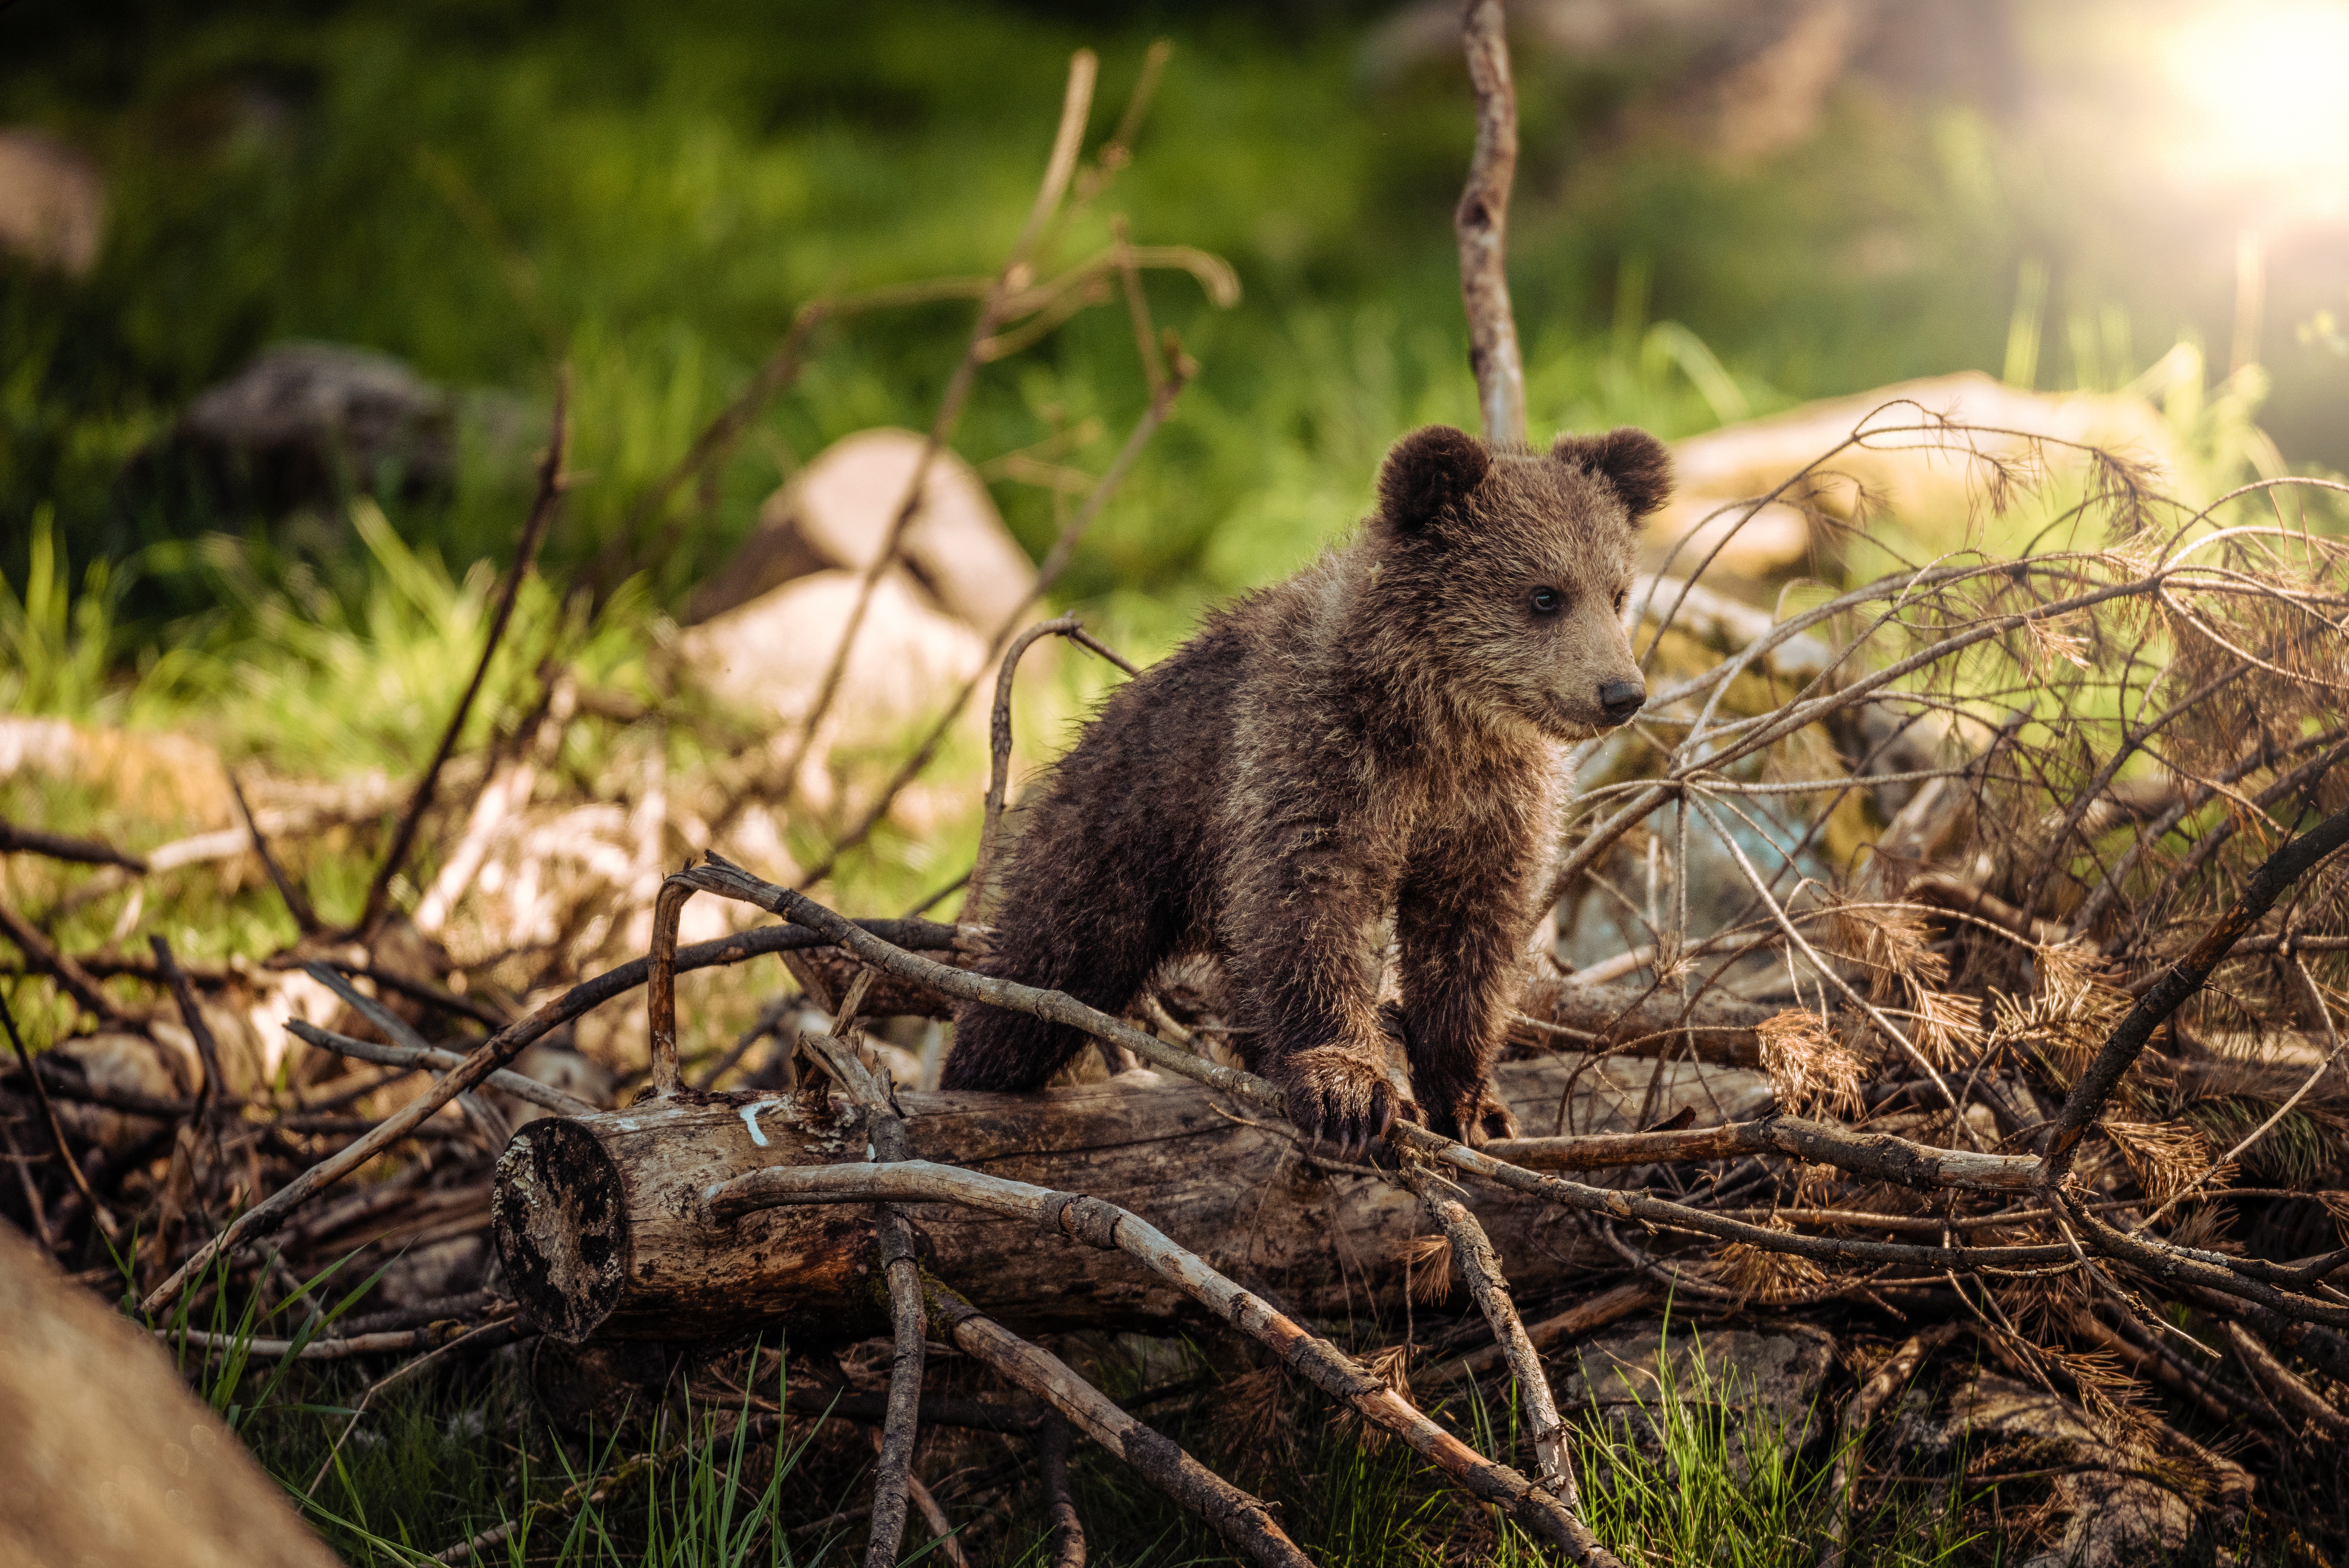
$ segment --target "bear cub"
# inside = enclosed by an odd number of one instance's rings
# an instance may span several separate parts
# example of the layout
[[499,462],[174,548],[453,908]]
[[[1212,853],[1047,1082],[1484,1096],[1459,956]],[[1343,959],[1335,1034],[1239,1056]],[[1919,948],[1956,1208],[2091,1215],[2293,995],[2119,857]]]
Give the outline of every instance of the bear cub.
[[[1185,647],[1112,694],[1050,776],[1009,857],[987,973],[1062,992],[1112,1015],[1126,1010],[1172,957],[1212,952],[1227,973],[1235,1044],[1249,1067],[1282,1089],[1289,1119],[1309,1137],[1365,1143],[1401,1116],[1475,1143],[1516,1130],[1487,1081],[1516,998],[1568,784],[1568,748],[1630,721],[1647,691],[1622,624],[1639,524],[1669,495],[1670,458],[1656,438],[1635,429],[1558,440],[1547,453],[1491,445],[1451,427],[1426,427],[1397,442],[1378,476],[1378,511],[1347,541],[1297,575],[1216,613]],[[949,1090],[1039,1088],[1088,1041],[1079,1030],[974,1002],[962,1008],[942,1083]],[[1378,1006],[1371,947],[1390,915],[1400,957],[1400,1008]],[[1407,1098],[1389,1075],[1385,1038],[1399,1033],[1411,1072]]]

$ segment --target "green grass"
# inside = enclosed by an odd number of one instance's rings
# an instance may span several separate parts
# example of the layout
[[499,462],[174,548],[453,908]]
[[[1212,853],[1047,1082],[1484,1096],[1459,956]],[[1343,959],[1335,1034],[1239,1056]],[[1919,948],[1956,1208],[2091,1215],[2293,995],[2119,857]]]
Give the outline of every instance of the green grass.
[[[511,1354],[492,1359],[493,1376],[430,1375],[373,1402],[312,1493],[309,1483],[347,1421],[367,1372],[248,1359],[241,1343],[272,1325],[250,1308],[236,1315],[215,1298],[208,1312],[238,1349],[182,1355],[195,1386],[236,1428],[347,1563],[403,1567],[498,1523],[521,1526],[486,1561],[619,1568],[741,1568],[861,1561],[864,1522],[806,1527],[869,1501],[869,1450],[861,1428],[794,1422],[773,1446],[747,1446],[740,1425],[750,1404],[671,1402],[622,1428],[565,1438],[536,1413]],[[1813,1562],[1832,1516],[1824,1451],[1797,1452],[1798,1435],[1768,1419],[1741,1427],[1724,1413],[1740,1393],[1736,1374],[1699,1355],[1684,1386],[1669,1376],[1645,1407],[1658,1441],[1652,1456],[1612,1442],[1607,1428],[1581,1426],[1574,1448],[1592,1526],[1630,1563],[1792,1568]],[[1470,1562],[1523,1568],[1552,1561],[1546,1551],[1455,1491],[1399,1442],[1367,1443],[1316,1394],[1291,1387],[1272,1420],[1230,1428],[1194,1410],[1161,1428],[1271,1502],[1299,1545],[1325,1568]],[[1212,1533],[1081,1439],[1073,1457],[1074,1492],[1094,1561],[1157,1568],[1227,1561]],[[1963,1488],[1945,1483],[1899,1488],[1858,1512],[1852,1563],[1871,1568],[1954,1568],[1999,1560]],[[1013,1567],[1045,1561],[1033,1457],[988,1438],[956,1463],[983,1465],[1011,1457],[1009,1518],[973,1542],[977,1562]],[[1516,1410],[1470,1395],[1454,1397],[1444,1415],[1483,1450],[1529,1463]],[[1139,1371],[1112,1355],[1096,1365],[1109,1392],[1132,1398]],[[935,1552],[917,1522],[908,1534],[905,1562],[930,1561]],[[348,1299],[310,1316],[308,1334],[332,1324]],[[1193,1349],[1193,1366],[1230,1366],[1225,1354]],[[971,1511],[948,1507],[950,1520],[967,1526]]]
[[[189,397],[272,339],[320,337],[387,349],[453,387],[504,389],[542,417],[557,361],[574,370],[576,491],[546,559],[558,580],[587,556],[776,341],[799,302],[833,291],[992,266],[1019,223],[1040,163],[1068,52],[1091,45],[1104,61],[1092,136],[1107,133],[1156,25],[1081,25],[1012,6],[702,4],[654,15],[605,3],[531,14],[505,0],[454,0],[403,10],[248,3],[197,13],[119,0],[98,9],[32,6],[15,16],[0,119],[44,124],[93,150],[114,186],[111,238],[96,275],[78,284],[0,262],[0,574],[19,575],[46,507],[74,576],[106,558],[123,600],[117,666],[238,618],[192,534],[264,535],[326,587],[357,593],[367,549],[350,530],[141,515],[114,492],[114,472]],[[1661,81],[1651,66],[1586,70],[1531,48],[1519,53],[1526,149],[1511,254],[1536,431],[1634,421],[1682,434],[1737,410],[1965,367],[2001,369],[2020,263],[2054,256],[2038,379],[2117,385],[2184,320],[2218,337],[2230,301],[2199,272],[2117,269],[2096,192],[2061,170],[2033,174],[2023,130],[1966,99],[1838,98],[1822,135],[1754,170],[1726,170],[1668,134],[1625,135],[1617,117]],[[1445,60],[1372,77],[1349,18],[1280,27],[1232,8],[1168,18],[1177,48],[1130,168],[1066,247],[1080,254],[1123,212],[1142,241],[1196,243],[1230,258],[1246,288],[1236,311],[1213,311],[1187,277],[1152,278],[1151,302],[1205,366],[1182,413],[1103,520],[1066,587],[1079,603],[1136,589],[1179,607],[1278,575],[1361,508],[1378,452],[1411,421],[1472,415],[1448,215],[1469,141],[1458,67]],[[721,474],[715,507],[679,514],[647,588],[665,606],[722,560],[780,473],[841,434],[879,422],[926,423],[967,309],[946,304],[873,317],[821,335],[814,364]],[[1097,415],[1108,429],[1079,461],[1099,463],[1143,395],[1125,323],[1099,311],[986,376],[957,441],[981,460]],[[462,569],[511,547],[531,437],[495,443],[478,420],[454,504],[396,513],[398,533]],[[1050,533],[1046,497],[1006,483],[997,495],[1031,548]]]

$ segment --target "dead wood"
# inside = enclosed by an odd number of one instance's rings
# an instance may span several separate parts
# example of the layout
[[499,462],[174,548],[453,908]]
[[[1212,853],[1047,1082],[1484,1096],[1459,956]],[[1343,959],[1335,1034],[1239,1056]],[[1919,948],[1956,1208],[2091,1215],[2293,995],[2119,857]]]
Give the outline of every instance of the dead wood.
[[1520,1319],[1489,1238],[1451,1184],[1423,1168],[1404,1169],[1402,1179],[1435,1217],[1450,1242],[1454,1261],[1490,1327],[1527,1414],[1542,1483],[1570,1513],[1579,1514],[1580,1501],[1567,1434],[1537,1349]]
[[2114,1030],[2073,1088],[2057,1120],[2046,1156],[2044,1183],[2052,1188],[2067,1174],[2084,1133],[2148,1044],[2155,1030],[2194,993],[2240,940],[2296,881],[2349,840],[2349,809],[2343,809],[2280,848],[2255,870],[2241,894],[2184,955],[2175,961]]
[[2349,1419],[2278,1358],[2259,1337],[2240,1323],[2230,1320],[2223,1323],[2224,1331],[2245,1364],[2254,1369],[2261,1381],[2270,1386],[2288,1407],[2336,1441],[2349,1437]]
[[21,826],[0,819],[0,853],[27,853],[74,863],[116,867],[142,876],[149,868],[144,858],[100,841],[69,836]]
[[[795,1342],[861,1337],[886,1331],[871,1219],[832,1209],[776,1209],[715,1230],[683,1208],[712,1186],[767,1171],[865,1160],[867,1113],[843,1105],[811,1116],[785,1094],[681,1092],[673,1101],[523,1127],[500,1161],[496,1234],[509,1279],[536,1322],[561,1336],[713,1336],[781,1320]],[[1282,1124],[1193,1085],[1128,1076],[1030,1096],[899,1092],[910,1151],[916,1158],[1052,1188],[1081,1179],[1089,1195],[1141,1213],[1192,1243],[1219,1272],[1262,1284],[1306,1317],[1402,1309],[1400,1256],[1413,1225],[1369,1177],[1324,1171]],[[1112,1326],[1149,1331],[1203,1321],[1181,1293],[1111,1258],[1068,1251],[1024,1222],[919,1203],[907,1210],[922,1238],[924,1265],[943,1277],[987,1278],[991,1313],[1022,1334]],[[1499,1088],[1519,1115],[1550,1111],[1570,1091],[1589,1123],[1630,1114],[1658,1074],[1674,1096],[1749,1105],[1768,1092],[1756,1075],[1683,1064],[1612,1063],[1569,1088],[1581,1057],[1505,1064]],[[1603,1256],[1533,1204],[1485,1188],[1464,1198],[1514,1266],[1516,1291],[1562,1288]]]
[[[1558,1314],[1526,1326],[1526,1338],[1535,1351],[1545,1353],[1654,1305],[1661,1297],[1653,1285],[1647,1280],[1635,1280],[1609,1288]],[[1497,1343],[1469,1354],[1433,1359],[1413,1379],[1414,1386],[1441,1387],[1464,1378],[1478,1377],[1506,1365],[1509,1353],[1506,1345]]]
[[946,1326],[955,1345],[1012,1383],[1042,1398],[1080,1430],[1132,1466],[1148,1482],[1205,1520],[1236,1552],[1256,1563],[1287,1568],[1312,1568],[1260,1501],[1225,1481],[1177,1446],[1123,1412],[1050,1353],[1014,1335],[946,1287],[930,1281],[931,1314]]
[[1050,1568],[1085,1568],[1088,1559],[1086,1538],[1073,1502],[1069,1472],[1070,1427],[1056,1414],[1040,1426],[1036,1445],[1042,1470],[1050,1534],[1049,1539]]
[[1904,1341],[1849,1400],[1841,1417],[1835,1461],[1826,1488],[1833,1511],[1832,1534],[1820,1556],[1819,1568],[1841,1568],[1850,1544],[1854,1481],[1868,1429],[1881,1407],[1915,1376],[1927,1355],[1965,1331],[1966,1324],[1953,1321],[1923,1330]]
[[5,903],[0,903],[0,934],[17,946],[32,967],[47,972],[87,1011],[104,1020],[120,1020],[125,1014],[106,994],[98,981],[72,958],[65,954],[23,916]]
[[32,1085],[55,1155],[96,1223],[111,1231],[109,1210],[95,1193],[61,1126],[47,1086],[26,1049],[12,1010],[4,995],[0,997],[0,1025],[4,1025],[13,1050],[24,1072]]
[[223,770],[254,851],[261,862],[266,875],[304,936],[312,936],[321,931],[321,924],[300,885],[287,875],[269,845],[233,768]]
[[368,889],[356,929],[371,934],[385,913],[392,878],[403,869],[423,816],[432,804],[442,770],[448,763],[487,676],[509,623],[523,584],[534,567],[538,552],[551,526],[564,487],[564,463],[568,445],[568,368],[558,373],[549,440],[539,465],[536,493],[521,532],[513,562],[501,587],[475,670],[403,813]]
[[1518,147],[1516,101],[1501,0],[1464,0],[1462,34],[1476,104],[1477,134],[1468,178],[1454,216],[1465,312],[1471,333],[1471,360],[1486,437],[1499,443],[1523,442],[1526,429],[1524,379],[1506,271],[1507,216]]

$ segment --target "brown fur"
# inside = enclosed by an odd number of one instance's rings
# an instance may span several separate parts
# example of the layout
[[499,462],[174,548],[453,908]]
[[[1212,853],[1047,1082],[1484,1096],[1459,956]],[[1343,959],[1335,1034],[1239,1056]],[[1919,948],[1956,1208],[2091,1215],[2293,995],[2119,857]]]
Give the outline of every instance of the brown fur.
[[[1056,770],[1013,853],[988,972],[1066,992],[1112,1013],[1124,1010],[1170,957],[1212,950],[1227,968],[1242,1055],[1285,1092],[1289,1117],[1309,1134],[1364,1141],[1402,1114],[1458,1137],[1502,1134],[1509,1124],[1485,1085],[1518,984],[1567,784],[1566,749],[1629,718],[1600,700],[1603,684],[1641,681],[1620,618],[1639,520],[1669,492],[1669,458],[1640,431],[1560,440],[1548,454],[1494,448],[1455,430],[1430,426],[1399,441],[1379,476],[1380,511],[1350,540],[1286,582],[1247,597],[1212,618],[1186,646],[1115,693]],[[947,1088],[1038,1088],[1085,1043],[1081,1032],[980,1004],[960,1013]],[[1400,1014],[1381,1018],[1364,957],[1380,920],[1392,910],[1400,953]],[[1389,1079],[1381,1030],[1399,1026],[1411,1068],[1410,1097]],[[1536,605],[1540,588],[1561,597],[1547,614]]]

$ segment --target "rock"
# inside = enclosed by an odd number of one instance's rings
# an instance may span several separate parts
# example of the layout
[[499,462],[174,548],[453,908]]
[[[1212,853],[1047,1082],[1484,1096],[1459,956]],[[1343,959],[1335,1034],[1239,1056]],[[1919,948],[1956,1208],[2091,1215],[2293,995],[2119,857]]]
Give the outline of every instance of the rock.
[[[786,732],[805,719],[857,597],[861,580],[856,571],[834,569],[801,577],[683,631],[677,645],[684,670],[703,691],[723,701],[761,713]],[[987,645],[968,623],[936,609],[925,594],[905,574],[891,571],[878,581],[832,711],[868,732],[934,711],[944,696],[981,669]]]
[[[198,1080],[191,1053],[184,1064],[171,1061],[169,1048],[139,1034],[109,1031],[62,1041],[46,1054],[55,1064],[78,1071],[87,1084],[95,1089],[160,1098],[180,1098],[191,1093]],[[54,1102],[61,1122],[78,1137],[96,1141],[110,1157],[125,1153],[164,1127],[160,1119],[59,1097]],[[179,1073],[191,1075],[184,1082]]]
[[107,198],[103,181],[95,164],[80,152],[43,133],[19,129],[0,130],[0,246],[43,265],[82,277],[93,268],[100,251],[107,214]]
[[447,1297],[468,1293],[481,1289],[494,1258],[485,1231],[409,1247],[385,1267],[378,1287],[378,1300],[388,1308],[411,1308]]
[[[792,581],[830,568],[867,569],[885,544],[926,441],[913,431],[883,427],[845,437],[826,449],[762,504],[758,528],[726,566],[698,587],[688,605],[688,621],[703,622]],[[945,448],[933,458],[925,478],[922,502],[904,537],[901,557],[910,576],[936,607],[990,636],[1017,611],[1035,583],[1035,568],[1004,525],[978,473],[957,454]]]
[[125,476],[125,504],[134,510],[155,508],[197,523],[255,513],[274,516],[305,507],[332,507],[357,492],[411,500],[445,496],[454,486],[458,447],[454,400],[397,359],[361,348],[325,343],[288,343],[267,348],[234,377],[197,395],[166,440],[139,455]]
[[1557,1384],[1561,1409],[1584,1411],[1606,1428],[1612,1438],[1657,1462],[1665,1459],[1664,1416],[1674,1404],[1691,1414],[1702,1428],[1717,1421],[1728,1438],[1730,1469],[1742,1480],[1749,1471],[1752,1455],[1764,1449],[1800,1451],[1832,1424],[1820,1407],[1820,1397],[1835,1358],[1833,1339],[1823,1331],[1804,1324],[1788,1324],[1765,1329],[1720,1328],[1700,1332],[1684,1324],[1646,1319],[1576,1345],[1557,1357],[1570,1373]]
[[[2025,1561],[2025,1568],[2115,1568],[2121,1563],[2174,1559],[2194,1536],[2194,1507],[2174,1490],[2125,1471],[2178,1469],[2171,1465],[2148,1465],[2158,1453],[2146,1453],[2136,1441],[2108,1442],[2073,1401],[1993,1373],[1979,1373],[1950,1397],[1950,1417],[1933,1449],[1973,1457],[1976,1469],[2055,1469],[2111,1459],[2115,1469],[2075,1469],[2054,1476],[2047,1487],[2065,1530],[2055,1549]],[[1986,1467],[1980,1460],[1986,1452],[2003,1456]]]
[[58,1272],[49,1257],[0,1222],[0,1429],[8,1435],[8,1481],[0,1488],[0,1563],[122,1568],[168,1562],[184,1568],[332,1568],[336,1559],[295,1516],[280,1487],[264,1473],[220,1419],[188,1391],[170,1356],[148,1334]]
[[[1979,372],[1963,372],[1806,404],[1780,415],[1733,424],[1674,443],[1675,496],[1647,526],[1648,551],[1652,563],[1688,535],[1671,568],[1676,576],[1690,574],[1742,514],[1742,507],[1707,520],[1729,503],[1767,494],[1841,443],[1865,419],[1874,430],[1930,424],[1935,416],[1987,428],[1982,434],[1940,436],[1925,431],[1889,437],[1835,456],[1799,499],[1840,522],[1859,521],[1862,499],[1902,519],[1969,518],[1978,510],[1983,490],[1984,464],[1962,455],[1968,448],[2027,468],[2033,438],[2099,446],[2174,473],[2179,465],[2174,440],[2158,412],[2140,398],[2101,394],[2044,394],[2008,386]],[[1808,522],[1799,509],[1781,504],[1763,509],[1735,535],[1703,579],[1723,588],[1767,577],[1805,562],[1811,547]],[[2050,452],[2054,466],[2065,463],[2061,452]],[[1906,400],[1914,409],[1885,408]]]

